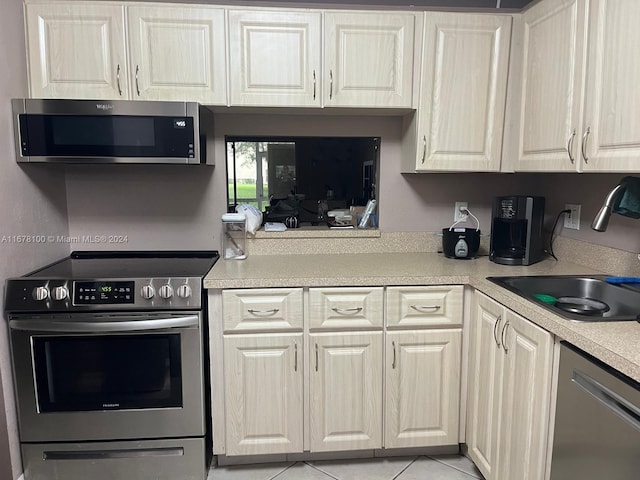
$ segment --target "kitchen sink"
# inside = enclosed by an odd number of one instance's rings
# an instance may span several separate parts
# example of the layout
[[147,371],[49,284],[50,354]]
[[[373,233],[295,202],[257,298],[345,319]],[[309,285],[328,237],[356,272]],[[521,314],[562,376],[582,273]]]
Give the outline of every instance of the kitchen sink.
[[490,281],[542,306],[567,319],[574,321],[625,321],[640,320],[640,290],[607,283],[604,276],[593,276],[517,276],[487,277]]

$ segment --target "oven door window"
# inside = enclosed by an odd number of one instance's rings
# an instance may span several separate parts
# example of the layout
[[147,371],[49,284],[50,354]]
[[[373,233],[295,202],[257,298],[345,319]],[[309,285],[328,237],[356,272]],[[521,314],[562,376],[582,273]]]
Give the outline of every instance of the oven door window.
[[182,407],[180,333],[166,334],[32,337],[39,412],[47,412],[135,409],[173,407]]

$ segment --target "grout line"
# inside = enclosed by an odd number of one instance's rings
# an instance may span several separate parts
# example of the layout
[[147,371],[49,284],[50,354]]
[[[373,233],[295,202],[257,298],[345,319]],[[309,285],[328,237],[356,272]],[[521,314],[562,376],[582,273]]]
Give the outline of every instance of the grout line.
[[273,480],[277,477],[284,473],[285,471],[294,466],[297,462],[293,462],[282,470],[273,476],[268,479],[269,480]]
[[449,464],[444,461],[440,460],[436,457],[431,457],[433,456],[426,455],[426,457],[431,459],[441,464],[458,471],[472,478],[480,480],[479,479],[482,477],[479,477],[469,472]]
[[340,480],[340,479],[332,474],[331,474],[312,464],[306,461],[305,462],[301,462],[312,468],[334,479],[335,480]]
[[419,457],[417,456],[402,469],[398,474],[394,476],[391,480],[395,480],[399,478],[412,464],[416,462]]

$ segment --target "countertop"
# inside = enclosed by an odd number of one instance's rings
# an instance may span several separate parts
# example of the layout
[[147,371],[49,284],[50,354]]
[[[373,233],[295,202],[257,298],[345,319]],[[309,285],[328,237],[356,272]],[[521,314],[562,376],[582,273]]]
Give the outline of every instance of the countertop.
[[219,260],[204,279],[204,287],[210,289],[287,287],[421,285],[454,284],[468,285],[482,292],[555,335],[569,342],[637,381],[640,381],[640,322],[571,322],[487,280],[488,276],[597,274],[603,273],[583,266],[564,261],[545,260],[530,266],[505,266],[490,262],[487,257],[468,260],[449,259],[438,253],[364,253],[360,254],[308,255],[255,255],[243,260]]

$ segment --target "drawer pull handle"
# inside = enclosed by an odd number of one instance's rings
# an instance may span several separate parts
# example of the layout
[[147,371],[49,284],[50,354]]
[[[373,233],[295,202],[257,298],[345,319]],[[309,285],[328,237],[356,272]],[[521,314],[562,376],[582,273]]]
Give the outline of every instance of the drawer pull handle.
[[318,369],[319,357],[318,350],[318,346],[316,342],[315,347],[315,370],[317,373]]
[[275,315],[280,310],[277,308],[272,308],[274,309],[266,310],[262,310],[248,309],[248,312],[253,315],[261,317],[267,317]]
[[502,330],[501,336],[502,346],[505,352],[507,355],[509,350],[506,346],[506,332],[511,322],[507,321],[504,326]]
[[297,372],[298,366],[298,354],[297,343],[295,343],[294,346],[294,371]]
[[395,369],[396,367],[396,351],[395,342],[392,342],[393,354],[392,369]]
[[313,73],[313,100],[317,99],[316,98],[316,72],[314,68]]
[[576,130],[574,129],[570,137],[569,138],[567,146],[567,152],[572,165],[575,161],[572,155],[573,145],[573,141],[576,135]]
[[417,305],[411,305],[411,308],[419,312],[425,313],[426,312],[434,312],[438,311],[441,307],[441,305],[427,305],[423,306]]
[[589,159],[586,154],[586,146],[588,137],[590,134],[590,128],[589,126],[583,135],[581,151],[583,159],[584,159],[585,163],[588,163]]
[[136,65],[135,76],[135,82],[137,95],[140,96],[139,79],[139,74],[140,68],[139,70],[139,65]]
[[122,96],[122,91],[120,81],[120,71],[121,69],[120,64],[117,64],[116,81],[117,79],[117,87],[119,95]]
[[330,79],[330,89],[329,96],[330,100],[332,99],[333,95],[333,76],[331,68],[329,73]]
[[498,316],[495,322],[493,330],[493,334],[496,345],[499,347],[501,346],[500,343],[499,339],[497,337],[497,328],[501,321],[501,316]]
[[339,315],[354,315],[362,311],[364,307],[343,308],[334,307],[330,309],[332,310]]

